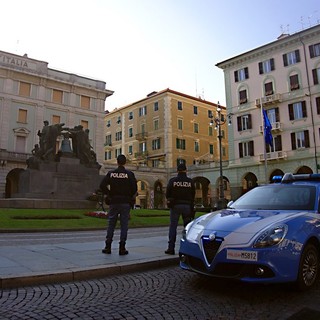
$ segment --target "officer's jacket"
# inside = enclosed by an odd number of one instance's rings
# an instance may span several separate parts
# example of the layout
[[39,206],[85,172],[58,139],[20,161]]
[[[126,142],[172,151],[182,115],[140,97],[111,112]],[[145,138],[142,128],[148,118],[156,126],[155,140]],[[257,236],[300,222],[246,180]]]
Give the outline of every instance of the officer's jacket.
[[100,188],[104,194],[105,193],[110,200],[110,204],[128,203],[131,204],[137,194],[137,182],[135,176],[133,172],[124,168],[123,166],[119,166],[117,169],[109,171],[100,184]]
[[185,172],[179,172],[177,176],[170,179],[167,186],[166,194],[166,198],[171,201],[175,204],[188,204],[193,205],[195,194],[195,186],[192,179],[188,177],[187,176]]

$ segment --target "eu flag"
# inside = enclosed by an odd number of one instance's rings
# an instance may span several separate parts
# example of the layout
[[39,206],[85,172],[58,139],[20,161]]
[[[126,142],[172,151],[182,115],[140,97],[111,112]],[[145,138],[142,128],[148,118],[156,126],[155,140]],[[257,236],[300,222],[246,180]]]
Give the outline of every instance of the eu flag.
[[263,109],[264,127],[264,133],[265,143],[271,146],[272,148],[273,144],[273,140],[271,131],[272,127],[272,126],[268,118],[266,111]]

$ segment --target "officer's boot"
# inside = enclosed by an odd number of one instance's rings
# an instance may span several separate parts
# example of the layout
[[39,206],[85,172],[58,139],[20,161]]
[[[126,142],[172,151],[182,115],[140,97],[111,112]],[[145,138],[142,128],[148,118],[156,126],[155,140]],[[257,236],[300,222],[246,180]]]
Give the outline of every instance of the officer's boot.
[[128,252],[125,247],[126,242],[124,241],[120,241],[119,244],[119,255],[127,255],[128,253]]
[[102,249],[102,253],[107,254],[111,254],[111,246],[112,242],[107,240],[105,243],[105,247],[106,248]]

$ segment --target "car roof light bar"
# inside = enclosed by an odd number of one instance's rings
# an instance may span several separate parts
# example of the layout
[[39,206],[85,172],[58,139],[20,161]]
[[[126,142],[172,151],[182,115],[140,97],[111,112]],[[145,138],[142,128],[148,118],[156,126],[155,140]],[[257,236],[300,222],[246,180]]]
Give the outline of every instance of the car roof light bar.
[[308,181],[320,181],[320,174],[299,174],[285,173],[281,181],[281,183],[288,183],[294,181],[303,181],[301,180]]

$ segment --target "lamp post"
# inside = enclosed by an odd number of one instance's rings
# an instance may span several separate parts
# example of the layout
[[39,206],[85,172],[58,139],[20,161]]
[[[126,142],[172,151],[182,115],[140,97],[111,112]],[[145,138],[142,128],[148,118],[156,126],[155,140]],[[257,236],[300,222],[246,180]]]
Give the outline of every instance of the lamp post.
[[219,152],[219,192],[218,209],[221,209],[226,207],[226,200],[224,194],[224,181],[223,177],[222,158],[222,133],[221,126],[226,123],[226,118],[222,117],[221,110],[219,102],[218,101],[216,110],[217,112],[217,117],[214,118],[212,114],[212,119],[210,123],[212,126],[215,121],[217,131],[218,132]]

